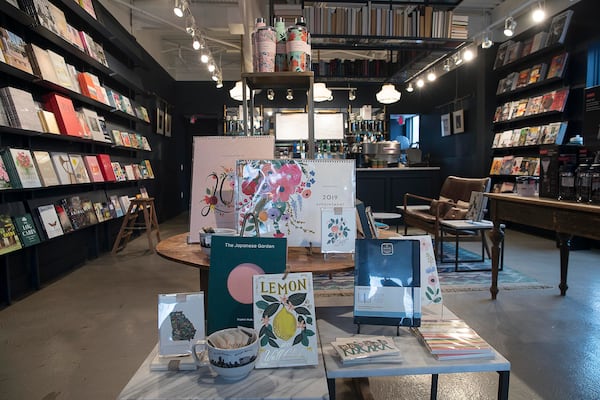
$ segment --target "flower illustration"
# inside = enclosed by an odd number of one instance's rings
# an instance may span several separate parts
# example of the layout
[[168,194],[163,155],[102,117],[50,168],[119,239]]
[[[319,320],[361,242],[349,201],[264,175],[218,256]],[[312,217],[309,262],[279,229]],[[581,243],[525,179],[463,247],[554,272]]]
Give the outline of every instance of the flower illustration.
[[333,217],[328,220],[327,226],[328,231],[327,238],[327,244],[339,244],[348,239],[350,229],[347,224],[345,219],[342,217]]

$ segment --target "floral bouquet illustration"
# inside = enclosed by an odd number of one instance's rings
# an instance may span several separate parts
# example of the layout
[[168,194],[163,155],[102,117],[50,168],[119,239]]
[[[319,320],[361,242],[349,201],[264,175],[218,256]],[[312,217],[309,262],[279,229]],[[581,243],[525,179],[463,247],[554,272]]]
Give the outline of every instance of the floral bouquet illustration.
[[248,221],[245,230],[269,234],[275,237],[288,237],[294,230],[315,233],[304,227],[306,221],[302,220],[301,213],[304,206],[304,202],[312,196],[312,188],[316,182],[316,172],[303,160],[252,160],[238,163],[238,172],[238,223],[241,227],[244,216],[249,213],[256,215],[258,228],[252,219]]

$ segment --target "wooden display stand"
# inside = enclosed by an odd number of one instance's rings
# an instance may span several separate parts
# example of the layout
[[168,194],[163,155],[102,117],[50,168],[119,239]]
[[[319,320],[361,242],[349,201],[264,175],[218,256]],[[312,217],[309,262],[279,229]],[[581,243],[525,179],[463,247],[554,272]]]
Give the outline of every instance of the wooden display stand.
[[[126,213],[125,213],[123,222],[113,247],[111,253],[115,254],[119,251],[124,249],[129,241],[134,230],[146,229],[149,248],[152,253],[155,251],[151,234],[153,228],[156,229],[157,242],[160,242],[160,236],[157,218],[154,203],[154,198],[141,198],[131,200],[131,202]],[[136,223],[140,212],[142,212],[144,219],[144,224]]]

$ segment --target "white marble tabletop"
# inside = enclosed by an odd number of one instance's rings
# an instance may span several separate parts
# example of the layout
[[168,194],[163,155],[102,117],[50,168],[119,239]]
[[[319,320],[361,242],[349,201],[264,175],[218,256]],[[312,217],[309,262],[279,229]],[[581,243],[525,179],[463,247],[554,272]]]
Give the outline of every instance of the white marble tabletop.
[[324,366],[322,358],[319,359],[319,365],[313,366],[268,369],[255,369],[244,379],[234,382],[229,382],[210,371],[208,367],[201,367],[195,371],[150,371],[150,363],[157,352],[158,344],[151,352],[119,395],[117,400],[215,400],[219,399],[270,400],[320,400],[329,398]]
[[[426,348],[408,328],[400,328],[400,335],[396,336],[396,327],[388,326],[361,325],[361,334],[390,336],[394,338],[396,344],[400,349],[400,355],[403,360],[399,363],[373,363],[352,365],[343,365],[330,343],[337,337],[349,337],[356,333],[356,326],[353,322],[352,307],[337,307],[340,313],[336,315],[328,315],[326,319],[322,314],[317,322],[328,379],[410,375],[500,371],[510,371],[510,362],[494,349],[495,359],[475,359],[449,360],[440,361],[434,358]],[[453,318],[452,313],[446,310],[444,318]],[[329,312],[335,312],[332,308]]]

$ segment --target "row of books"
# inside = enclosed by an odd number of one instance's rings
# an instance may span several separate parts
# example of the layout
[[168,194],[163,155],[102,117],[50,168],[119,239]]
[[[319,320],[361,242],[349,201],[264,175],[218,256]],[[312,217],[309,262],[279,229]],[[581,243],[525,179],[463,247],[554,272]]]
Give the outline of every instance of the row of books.
[[462,320],[458,319],[450,319],[448,320],[422,320],[419,328],[412,328],[416,335],[425,345],[434,357],[439,360],[449,360],[475,358],[494,358],[493,348]]
[[518,72],[512,72],[505,77],[499,80],[496,94],[508,93],[517,89],[526,87],[530,85],[555,78],[562,78],[568,57],[568,53],[564,52],[553,57],[550,63],[550,67],[545,63],[540,63],[524,69]]
[[[94,41],[90,34],[84,31],[80,31],[68,22],[64,12],[48,0],[18,0],[19,8],[33,18],[37,24],[47,29],[60,37],[108,68],[108,62],[102,44]],[[95,12],[90,0],[82,0],[84,10],[95,18]]]
[[121,217],[128,210],[131,200],[127,195],[119,196],[114,195],[109,198],[105,197],[95,201],[85,197],[75,196],[64,198],[52,203],[41,205],[36,209],[43,229],[47,239],[51,239],[79,229],[115,218]]
[[498,68],[516,61],[521,58],[525,57],[538,51],[544,48],[564,43],[570,22],[573,14],[573,10],[568,10],[555,16],[551,21],[548,31],[541,31],[533,36],[521,41],[515,41],[509,40],[502,43],[498,48],[494,64],[494,69]]
[[41,241],[30,213],[25,213],[25,214],[14,216],[12,217],[6,214],[0,214],[0,242],[0,255],[15,251],[19,249],[37,244]]
[[67,97],[54,92],[44,95],[41,102],[35,101],[31,93],[24,90],[11,87],[0,88],[0,125],[9,126],[14,128],[31,130],[53,134],[73,136],[101,142],[151,151],[150,145],[146,137],[138,133],[121,132],[130,138],[117,138],[113,133],[109,133],[103,116],[97,114],[94,110],[84,107],[74,108],[72,101]]
[[537,115],[549,112],[562,112],[565,108],[569,92],[569,88],[563,88],[540,95],[528,98],[507,102],[497,107],[495,113],[493,121],[494,123],[513,120],[517,118]]
[[349,60],[333,59],[329,61],[320,60],[318,63],[312,63],[312,70],[316,76],[323,77],[371,77],[388,77],[394,69],[395,63],[391,63],[384,60],[369,60],[363,59]]
[[321,5],[305,6],[303,13],[307,23],[308,30],[314,34],[383,36],[468,39],[468,16],[455,15],[453,11],[437,10],[430,6],[395,7],[391,8],[387,5],[379,5],[369,3],[363,6],[325,6]]
[[490,169],[490,175],[506,175],[529,176],[540,176],[540,162],[539,157],[531,157],[507,155],[502,157],[493,157]]
[[17,35],[4,28],[0,28],[1,45],[0,50],[0,61],[47,81],[96,100],[117,110],[138,118],[150,123],[149,115],[146,108],[140,105],[133,104],[132,100],[115,90],[101,84],[98,76],[89,72],[80,72],[73,65],[68,63],[61,55],[49,49],[44,49],[33,43],[27,43]]
[[495,133],[492,148],[501,148],[529,146],[544,144],[557,144],[559,145],[563,143],[565,134],[567,129],[568,122],[564,121],[562,122],[556,122],[545,125],[518,128]]
[[111,160],[109,154],[86,155],[61,152],[34,151],[16,148],[5,148],[0,151],[0,189],[45,187],[59,185],[98,182],[113,182],[131,180],[154,179],[154,174],[149,160],[144,160],[139,163],[121,163]]

